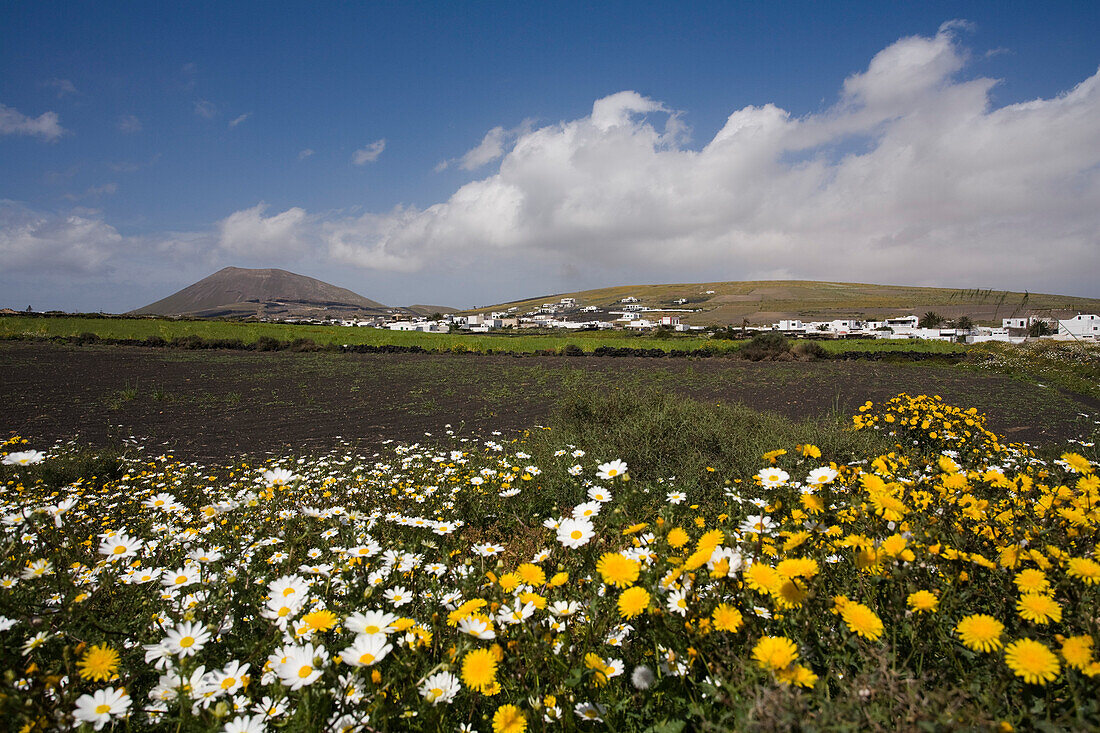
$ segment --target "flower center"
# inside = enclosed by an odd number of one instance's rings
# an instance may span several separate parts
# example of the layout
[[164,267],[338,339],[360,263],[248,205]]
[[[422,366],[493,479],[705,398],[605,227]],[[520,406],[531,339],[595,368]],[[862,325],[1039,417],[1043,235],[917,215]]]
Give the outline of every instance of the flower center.
[[303,679],[309,676],[314,671],[310,665],[303,665],[298,672],[298,676]]
[[377,634],[382,630],[376,625],[370,625],[365,627],[364,632],[366,634]]
[[194,638],[190,636],[187,636],[180,639],[179,644],[180,648],[188,648],[192,646],[195,642]]
[[110,706],[106,704],[99,704],[95,709],[96,714],[101,715],[108,714],[110,711]]
[[579,530],[573,530],[570,536],[571,536],[572,539],[576,540],[580,539],[583,535],[583,533]]
[[365,653],[360,656],[359,660],[360,664],[367,665],[371,665],[375,659],[374,655],[370,653]]

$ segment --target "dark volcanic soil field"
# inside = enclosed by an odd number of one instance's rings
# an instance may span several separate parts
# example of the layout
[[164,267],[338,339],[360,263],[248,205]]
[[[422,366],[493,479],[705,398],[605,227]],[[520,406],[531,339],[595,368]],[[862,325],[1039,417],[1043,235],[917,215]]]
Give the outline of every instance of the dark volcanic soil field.
[[1096,400],[944,364],[895,364],[876,362],[753,363],[731,359],[671,359],[466,355],[294,353],[282,352],[190,351],[111,346],[70,346],[47,343],[0,341],[0,436],[23,435],[38,445],[70,437],[90,446],[117,446],[132,435],[150,450],[172,450],[177,456],[201,459],[331,448],[338,437],[371,445],[386,439],[417,442],[426,432],[441,433],[447,424],[465,431],[515,430],[545,422],[563,389],[614,389],[617,385],[646,384],[699,399],[743,404],[797,418],[852,413],[866,400],[882,401],[901,392],[937,394],[959,406],[976,406],[990,417],[990,427],[1014,440],[1043,444],[1082,436],[1082,413],[1100,413]]

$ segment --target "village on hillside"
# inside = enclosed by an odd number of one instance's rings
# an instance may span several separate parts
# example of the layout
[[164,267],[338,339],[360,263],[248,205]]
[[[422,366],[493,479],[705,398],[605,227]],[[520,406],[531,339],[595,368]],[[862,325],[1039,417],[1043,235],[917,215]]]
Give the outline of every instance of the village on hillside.
[[[707,332],[716,328],[682,323],[682,316],[700,311],[687,307],[687,298],[673,301],[674,308],[646,306],[636,297],[626,296],[613,306],[584,305],[571,296],[521,312],[518,306],[488,313],[460,314],[435,314],[425,317],[410,318],[403,314],[371,318],[333,321],[345,326],[375,327],[392,330],[444,333],[454,331],[484,333],[505,329],[618,330],[645,332],[664,330],[679,332]],[[782,320],[766,325],[743,325],[732,329],[749,336],[763,332],[777,332],[789,337],[817,339],[858,338],[939,340],[967,344],[993,341],[1019,343],[1031,338],[1100,341],[1100,315],[1080,313],[1070,318],[1060,319],[1047,315],[1032,315],[1003,318],[1000,325],[978,325],[965,316],[951,322],[930,311],[922,316],[908,315],[876,320],[845,318],[822,321]]]

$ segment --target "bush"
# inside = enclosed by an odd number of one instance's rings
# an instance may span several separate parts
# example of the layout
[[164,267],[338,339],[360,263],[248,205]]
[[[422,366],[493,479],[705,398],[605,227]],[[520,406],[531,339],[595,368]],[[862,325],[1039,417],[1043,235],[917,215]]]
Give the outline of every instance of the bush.
[[822,345],[816,341],[800,340],[790,349],[794,356],[801,360],[811,360],[828,358],[828,353]]
[[257,351],[276,351],[284,348],[284,344],[276,339],[268,336],[260,336],[254,343],[254,349]]
[[738,354],[744,358],[755,361],[776,359],[789,352],[789,345],[787,340],[782,334],[771,332],[757,334],[746,344],[739,349]]

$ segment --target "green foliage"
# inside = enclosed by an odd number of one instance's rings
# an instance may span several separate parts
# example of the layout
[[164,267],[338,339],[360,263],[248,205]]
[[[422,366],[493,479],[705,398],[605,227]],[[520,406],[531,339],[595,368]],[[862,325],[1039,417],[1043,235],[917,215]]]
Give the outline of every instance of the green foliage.
[[939,327],[943,324],[945,319],[939,314],[933,311],[929,311],[922,316],[918,323],[918,327],[931,329]]
[[787,340],[782,334],[774,332],[765,332],[754,335],[750,341],[742,346],[738,353],[740,357],[755,361],[767,359],[775,359],[787,354],[789,350],[789,344]]

